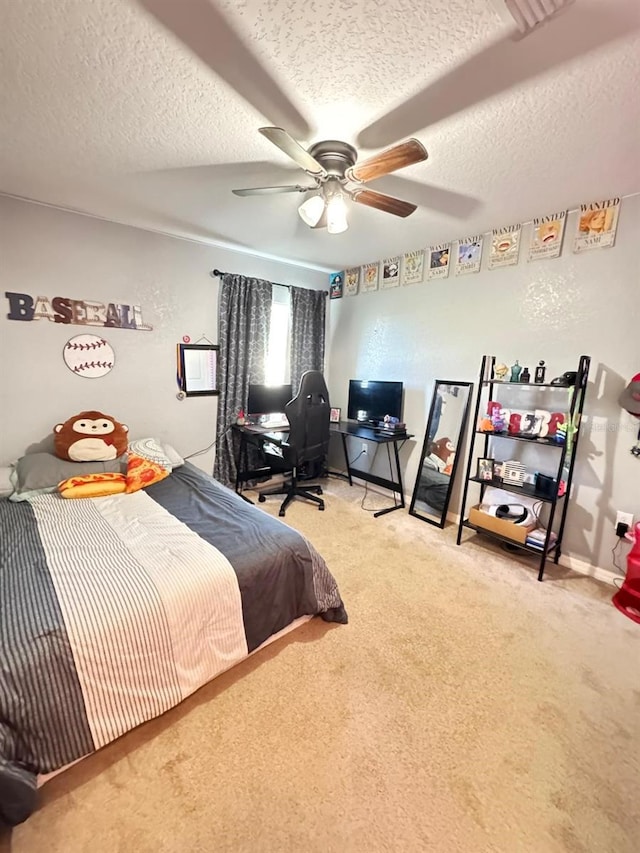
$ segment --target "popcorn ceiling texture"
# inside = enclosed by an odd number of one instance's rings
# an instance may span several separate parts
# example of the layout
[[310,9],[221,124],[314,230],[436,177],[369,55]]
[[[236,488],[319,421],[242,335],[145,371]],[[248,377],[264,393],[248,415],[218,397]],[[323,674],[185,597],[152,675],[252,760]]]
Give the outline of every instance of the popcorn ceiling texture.
[[[639,190],[634,151],[640,122],[634,80],[638,80],[638,7],[634,0],[610,0],[606,18],[624,17],[630,22],[621,38],[431,126],[428,114],[417,117],[417,134],[429,150],[430,160],[376,183],[376,188],[417,202],[421,208],[406,222],[359,205],[350,212],[350,231],[340,237],[309,231],[297,218],[298,195],[241,199],[231,196],[231,188],[301,181],[305,175],[256,132],[271,119],[260,115],[131,0],[20,0],[0,0],[0,112],[4,129],[0,161],[0,191],[92,212],[119,221],[333,267],[369,260],[373,243],[379,257],[484,230],[598,196],[623,195]],[[217,0],[248,44],[314,128],[307,144],[325,137],[355,142],[362,129],[506,34],[507,23],[496,11],[498,0],[433,0],[421,4],[405,0],[317,0],[303,3],[292,0]],[[583,0],[535,36],[543,53],[560,36],[563,16],[577,33],[602,30],[602,3]],[[470,195],[478,204],[462,219],[428,207],[439,200],[431,185]]]

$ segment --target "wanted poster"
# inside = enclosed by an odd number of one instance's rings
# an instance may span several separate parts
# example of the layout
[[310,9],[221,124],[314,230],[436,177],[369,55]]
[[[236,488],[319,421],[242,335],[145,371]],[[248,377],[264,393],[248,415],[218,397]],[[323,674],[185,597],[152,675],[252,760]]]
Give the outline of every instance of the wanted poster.
[[558,213],[533,218],[533,228],[528,253],[528,261],[546,258],[557,258],[561,253],[566,221],[566,210]]
[[441,278],[448,278],[450,265],[451,247],[449,243],[430,246],[429,255],[429,262],[428,279]]
[[405,285],[420,283],[424,280],[424,265],[425,253],[423,249],[404,253],[402,268],[402,284]]
[[580,205],[579,216],[573,250],[575,253],[600,248],[612,247],[615,242],[620,202],[620,197],[608,200],[595,202]]
[[381,289],[393,288],[399,286],[400,282],[400,256],[387,258],[382,261],[382,272]]
[[518,264],[520,246],[521,224],[517,224],[492,230],[492,239],[488,264],[488,269],[492,269]]
[[379,262],[363,265],[361,269],[361,293],[376,291],[378,289],[379,273]]
[[456,269],[455,274],[460,275],[479,272],[481,263],[483,244],[483,238],[481,234],[473,237],[469,237],[458,241]]

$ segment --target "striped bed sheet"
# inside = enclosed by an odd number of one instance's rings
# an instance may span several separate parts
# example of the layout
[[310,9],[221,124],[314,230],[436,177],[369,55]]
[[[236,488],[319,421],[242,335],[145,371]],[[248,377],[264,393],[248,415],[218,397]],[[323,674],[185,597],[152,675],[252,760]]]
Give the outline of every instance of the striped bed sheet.
[[22,504],[0,499],[0,814],[11,825],[26,819],[36,805],[37,778],[81,759],[133,728],[171,708],[220,673],[234,665],[301,616],[319,614],[329,621],[348,621],[335,581],[321,557],[299,533],[244,501],[187,462],[161,482],[135,494],[67,501],[56,495],[43,495]]

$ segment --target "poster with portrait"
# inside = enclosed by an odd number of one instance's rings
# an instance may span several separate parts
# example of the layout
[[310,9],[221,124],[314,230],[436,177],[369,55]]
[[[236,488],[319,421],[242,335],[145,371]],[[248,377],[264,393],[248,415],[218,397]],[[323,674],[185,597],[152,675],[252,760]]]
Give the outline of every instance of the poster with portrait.
[[343,294],[343,284],[344,276],[342,271],[338,272],[330,273],[330,299],[335,299],[342,298]]
[[566,210],[561,212],[534,218],[530,244],[528,252],[528,261],[546,258],[557,258],[561,252],[566,221]]
[[471,236],[458,241],[456,269],[454,274],[461,275],[472,273],[476,273],[480,271],[483,245],[483,235]]
[[359,266],[354,268],[350,268],[345,271],[345,279],[344,292],[345,296],[352,296],[357,295],[359,286],[360,276],[360,270]]
[[379,273],[379,262],[363,265],[361,269],[361,293],[376,291],[378,289]]
[[429,252],[429,260],[428,279],[440,278],[444,278],[448,277],[450,265],[451,247],[450,243],[431,246]]
[[620,197],[607,200],[594,202],[580,205],[579,216],[573,250],[575,253],[600,248],[612,247],[615,242],[620,202]]
[[405,285],[420,283],[424,280],[424,265],[425,253],[423,249],[404,253],[402,267],[402,283]]
[[490,270],[497,268],[514,265],[518,263],[520,246],[521,224],[492,229],[492,239],[489,257],[488,266]]
[[381,289],[393,288],[399,286],[400,282],[400,267],[401,259],[399,255],[394,257],[387,258],[382,261],[382,272]]

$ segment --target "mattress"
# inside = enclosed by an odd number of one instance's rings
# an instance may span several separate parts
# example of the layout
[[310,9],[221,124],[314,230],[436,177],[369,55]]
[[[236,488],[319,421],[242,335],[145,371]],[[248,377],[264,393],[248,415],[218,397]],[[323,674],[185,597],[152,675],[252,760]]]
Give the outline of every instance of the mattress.
[[162,481],[134,494],[68,501],[57,495],[42,495],[18,504],[0,498],[0,815],[12,825],[26,819],[36,805],[37,776],[51,773],[84,757],[144,722],[165,712],[222,672],[234,665],[302,616],[319,615],[328,621],[348,621],[337,586],[322,557],[300,533],[246,502],[187,462]]

